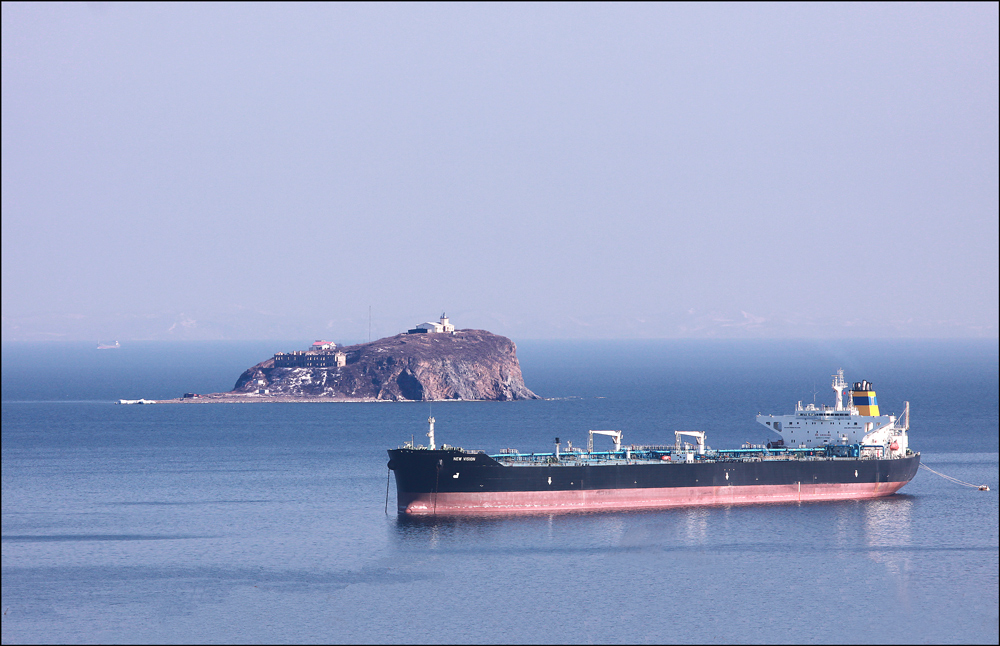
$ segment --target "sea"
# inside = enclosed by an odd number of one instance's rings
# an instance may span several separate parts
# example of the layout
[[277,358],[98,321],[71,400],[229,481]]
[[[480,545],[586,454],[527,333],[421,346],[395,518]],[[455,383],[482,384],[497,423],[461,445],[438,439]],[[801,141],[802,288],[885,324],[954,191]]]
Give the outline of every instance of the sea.
[[[793,340],[521,341],[517,350],[526,384],[543,399],[531,401],[115,405],[117,399],[158,399],[231,389],[242,370],[298,342],[124,342],[114,351],[76,343],[4,343],[2,362],[2,643],[998,643],[998,343],[990,340]],[[623,430],[625,443],[672,444],[675,430],[706,430],[710,447],[726,448],[773,439],[753,418],[760,412],[788,415],[798,403],[833,404],[831,376],[842,367],[847,381],[872,381],[883,413],[899,414],[910,401],[910,444],[934,470],[965,483],[989,485],[984,492],[922,469],[897,495],[875,500],[463,518],[410,519],[397,516],[386,450],[425,437],[428,416],[436,418],[436,441],[470,449],[548,451],[556,436],[582,447],[591,428]]]

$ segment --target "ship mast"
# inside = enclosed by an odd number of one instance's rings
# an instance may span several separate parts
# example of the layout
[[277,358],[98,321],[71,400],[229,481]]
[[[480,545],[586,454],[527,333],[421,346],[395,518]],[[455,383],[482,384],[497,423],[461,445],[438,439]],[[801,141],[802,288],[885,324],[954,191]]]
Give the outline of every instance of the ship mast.
[[434,450],[436,449],[434,433],[434,427],[435,419],[431,415],[428,419],[429,427],[429,431],[427,435],[429,439],[429,449]]
[[836,391],[835,406],[835,411],[844,411],[842,396],[843,391],[846,387],[846,383],[843,376],[843,369],[838,369],[837,374],[833,376],[832,388]]

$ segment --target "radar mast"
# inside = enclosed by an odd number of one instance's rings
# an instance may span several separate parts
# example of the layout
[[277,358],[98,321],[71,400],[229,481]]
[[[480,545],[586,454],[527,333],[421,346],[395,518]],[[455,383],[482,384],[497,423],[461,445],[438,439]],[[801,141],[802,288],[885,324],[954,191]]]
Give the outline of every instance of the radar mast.
[[847,386],[843,376],[844,370],[839,368],[837,374],[833,376],[832,388],[836,391],[835,406],[835,411],[844,411],[842,396],[843,391]]

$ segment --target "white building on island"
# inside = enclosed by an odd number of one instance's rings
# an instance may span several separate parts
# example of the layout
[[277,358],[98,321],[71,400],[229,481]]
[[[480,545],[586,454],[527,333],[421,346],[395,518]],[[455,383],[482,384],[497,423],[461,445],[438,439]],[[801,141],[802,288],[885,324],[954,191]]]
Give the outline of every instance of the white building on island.
[[449,319],[445,313],[441,313],[440,322],[427,322],[419,324],[414,328],[407,331],[409,334],[420,333],[455,333],[455,326],[449,323]]

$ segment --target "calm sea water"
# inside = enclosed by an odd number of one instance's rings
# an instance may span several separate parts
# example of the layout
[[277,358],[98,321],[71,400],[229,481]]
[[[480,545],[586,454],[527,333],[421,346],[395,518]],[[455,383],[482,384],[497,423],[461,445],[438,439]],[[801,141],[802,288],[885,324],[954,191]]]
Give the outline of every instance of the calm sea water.
[[4,345],[2,357],[2,643],[93,642],[497,642],[996,643],[998,639],[998,355],[996,342],[714,342],[520,343],[519,352],[526,382],[544,401],[497,403],[453,402],[433,404],[438,441],[476,449],[547,450],[554,435],[583,444],[588,428],[622,428],[627,442],[672,442],[674,429],[707,430],[712,447],[767,439],[752,417],[758,412],[790,413],[796,401],[831,403],[830,374],[843,366],[848,380],[872,380],[884,411],[898,413],[911,401],[911,444],[933,468],[963,480],[991,485],[990,493],[959,487],[924,470],[896,496],[881,500],[449,520],[397,519],[392,484],[386,513],[386,449],[426,432],[427,403],[114,406],[114,399],[174,397],[183,392],[229,390],[242,370],[284,346],[272,344],[134,344],[110,352],[74,345]]

